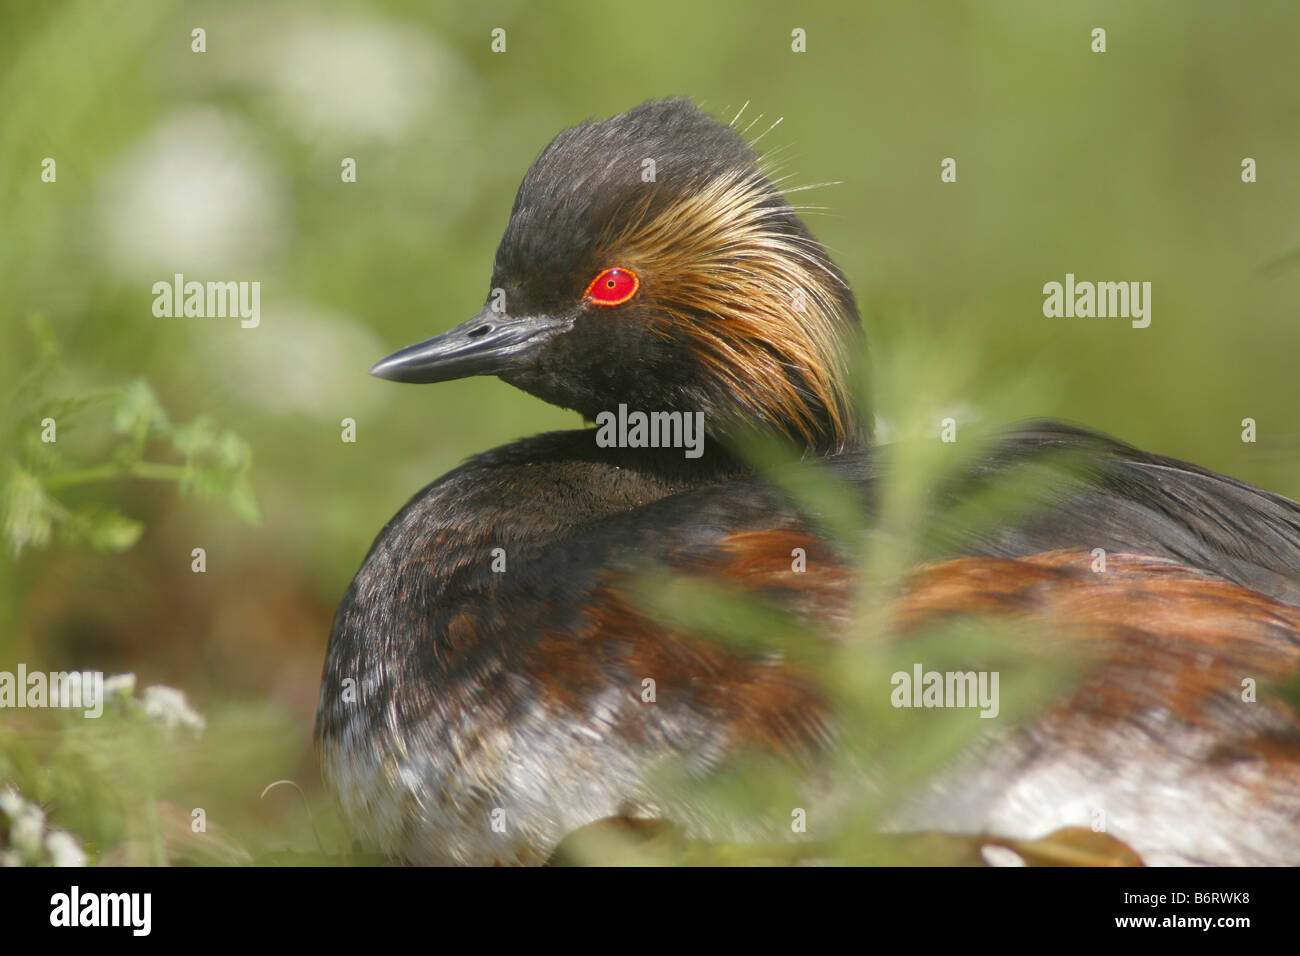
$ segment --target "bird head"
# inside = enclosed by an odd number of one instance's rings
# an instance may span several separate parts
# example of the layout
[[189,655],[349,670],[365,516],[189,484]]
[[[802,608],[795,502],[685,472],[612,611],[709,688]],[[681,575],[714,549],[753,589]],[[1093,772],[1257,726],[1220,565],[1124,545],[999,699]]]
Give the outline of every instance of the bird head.
[[861,328],[853,295],[840,271],[763,168],[759,156],[737,131],[714,120],[684,99],[653,101],[605,121],[589,121],[561,132],[537,158],[523,179],[498,250],[487,303],[478,315],[445,333],[397,352],[374,366],[371,374],[401,382],[438,382],[486,373],[590,419],[623,403],[633,410],[703,412],[706,434],[723,439],[739,430],[766,429],[819,453],[855,445],[861,430],[847,383],[848,362]]

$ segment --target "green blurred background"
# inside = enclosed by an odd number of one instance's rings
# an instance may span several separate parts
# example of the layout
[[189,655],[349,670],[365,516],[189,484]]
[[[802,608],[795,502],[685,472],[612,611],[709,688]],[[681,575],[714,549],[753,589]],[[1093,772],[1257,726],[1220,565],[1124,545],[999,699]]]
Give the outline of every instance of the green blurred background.
[[[13,384],[41,351],[27,325],[42,317],[63,355],[64,372],[41,381],[50,402],[147,379],[174,422],[208,416],[249,443],[260,525],[243,522],[225,500],[182,495],[174,482],[98,481],[59,494],[68,506],[116,508],[145,526],[139,541],[121,553],[53,542],[0,557],[0,668],[99,668],[181,688],[210,720],[209,733],[240,745],[168,782],[180,806],[221,805],[225,819],[265,833],[262,850],[310,841],[301,811],[289,796],[256,797],[273,778],[293,777],[318,799],[310,730],[332,610],[380,527],[417,489],[473,453],[540,430],[575,426],[578,419],[487,378],[416,389],[368,378],[372,361],[476,313],[488,292],[492,256],[523,170],[559,128],[662,96],[688,95],[725,121],[739,111],[784,121],[761,141],[798,183],[838,183],[800,197],[826,209],[809,220],[854,284],[880,370],[901,354],[931,356],[943,374],[904,382],[918,403],[968,415],[1059,416],[1300,498],[1300,424],[1296,420],[1300,285],[1300,83],[1295,82],[1300,9],[1295,3],[738,3],[150,2],[0,2],[0,377]],[[1123,319],[1045,319],[1042,286],[1071,272],[1086,280],[1148,280],[1154,285],[1151,328],[1135,331]],[[261,327],[243,330],[236,319],[154,318],[152,284],[179,271],[193,279],[261,281]],[[90,465],[114,453],[110,409],[88,408],[58,435],[64,459]],[[20,715],[4,713],[10,773],[39,790],[43,762],[58,759]],[[7,410],[6,458],[23,464],[41,416]],[[957,159],[958,182],[940,183],[942,158]],[[1257,419],[1259,442],[1241,443],[1242,418]],[[1092,27],[1107,29],[1107,53],[1090,52]],[[191,548],[207,549],[207,573],[191,573]],[[1241,182],[1242,158],[1258,161],[1258,183]],[[342,158],[356,158],[357,183],[340,182]],[[340,441],[341,419],[357,420],[356,444]],[[57,183],[41,182],[43,158],[57,160]],[[807,31],[807,53],[791,52],[792,29]],[[491,30],[506,30],[506,53],[491,52]],[[206,53],[191,52],[193,28],[206,29]]]

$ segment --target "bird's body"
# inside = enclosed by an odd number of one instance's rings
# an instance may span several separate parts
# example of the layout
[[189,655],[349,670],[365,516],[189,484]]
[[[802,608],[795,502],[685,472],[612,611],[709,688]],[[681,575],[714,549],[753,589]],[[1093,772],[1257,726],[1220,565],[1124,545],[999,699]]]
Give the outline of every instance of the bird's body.
[[[817,517],[794,503],[730,450],[732,436],[750,427],[791,442],[836,478],[870,525],[891,453],[871,447],[843,380],[858,321],[848,286],[733,132],[677,100],[564,132],[528,171],[499,252],[493,284],[506,301],[444,336],[396,354],[375,372],[415,382],[489,373],[591,418],[618,405],[704,415],[709,439],[698,459],[673,448],[602,448],[593,429],[536,436],[480,455],[418,493],[381,533],[339,608],[327,660],[316,729],[325,773],[356,832],[393,856],[417,863],[542,862],[567,834],[604,817],[667,817],[702,835],[728,834],[730,824],[664,793],[655,782],[667,768],[702,776],[751,746],[811,767],[834,741],[835,717],[819,684],[793,663],[743,651],[656,618],[638,595],[639,574],[656,567],[702,578],[792,612],[833,639],[853,621],[854,572]],[[1057,707],[988,741],[969,789],[936,778],[899,814],[898,826],[1037,837],[1098,804],[1109,809],[1113,831],[1153,859],[1172,862],[1300,862],[1300,730],[1285,706],[1232,707],[1242,677],[1277,678],[1296,668],[1300,640],[1300,505],[1217,474],[1049,422],[1006,433],[945,486],[920,537],[930,561],[905,590],[902,630],[963,609],[1036,620],[1089,650],[1098,676]],[[1015,515],[988,525],[955,522],[949,507],[1028,464],[1047,469]],[[643,156],[657,158],[658,181],[637,179]],[[1093,573],[1094,548],[1113,555],[1110,571]],[[1227,811],[1188,812],[1198,798]]]

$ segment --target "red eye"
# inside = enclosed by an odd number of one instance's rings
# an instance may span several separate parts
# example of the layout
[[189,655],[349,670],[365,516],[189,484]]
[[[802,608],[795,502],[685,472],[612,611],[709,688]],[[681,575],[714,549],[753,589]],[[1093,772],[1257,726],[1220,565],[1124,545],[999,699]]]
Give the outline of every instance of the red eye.
[[587,289],[585,295],[596,304],[610,306],[619,305],[631,299],[638,291],[639,281],[636,275],[628,269],[610,268],[599,273]]

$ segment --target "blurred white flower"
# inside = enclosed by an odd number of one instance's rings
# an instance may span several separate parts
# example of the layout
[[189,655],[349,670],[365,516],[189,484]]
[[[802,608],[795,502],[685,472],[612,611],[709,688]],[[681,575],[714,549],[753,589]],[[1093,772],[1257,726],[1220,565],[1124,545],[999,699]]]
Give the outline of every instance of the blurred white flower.
[[126,673],[106,677],[103,689],[105,698],[116,696],[123,696],[130,699],[134,694],[136,685],[136,678],[134,673]]
[[115,164],[101,184],[100,221],[104,241],[97,245],[113,267],[130,276],[166,281],[177,271],[195,278],[237,279],[278,244],[283,232],[283,213],[272,168],[240,118],[214,109],[200,109],[171,117],[158,125]]
[[11,788],[0,791],[0,811],[8,820],[8,845],[21,861],[39,859],[45,824],[45,813],[39,806],[26,800],[16,791]]
[[432,115],[473,118],[476,113],[478,81],[457,56],[428,29],[392,21],[374,12],[363,17],[326,16],[283,10],[273,14],[260,8],[230,11],[213,32],[241,38],[238,45],[230,47],[214,65],[229,81],[259,88],[287,124],[307,140],[327,139],[337,143],[398,142],[415,126]]
[[374,20],[353,21],[303,20],[290,30],[278,46],[268,79],[285,115],[307,132],[396,142],[422,114],[466,80],[450,55],[425,35],[402,31]]
[[196,710],[191,707],[184,693],[179,690],[163,685],[152,685],[144,689],[142,700],[144,712],[147,717],[169,727],[184,726],[201,732],[205,726],[205,720]]
[[61,830],[45,831],[46,814],[40,807],[24,798],[11,787],[0,792],[0,812],[8,821],[8,847],[0,847],[0,867],[24,866],[28,863],[38,864],[47,861],[55,866],[86,866],[87,858],[79,842],[71,833]]
[[87,865],[87,858],[80,844],[72,834],[66,831],[54,830],[47,835],[45,841],[45,848],[49,856],[52,865],[58,867],[82,867]]
[[185,726],[199,733],[205,728],[206,722],[202,715],[190,705],[183,691],[164,685],[151,685],[143,689],[140,699],[133,697],[137,682],[135,674],[125,673],[106,678],[104,682],[104,698],[118,697],[129,710],[143,713],[146,718],[168,727]]
[[195,344],[203,350],[203,367],[208,389],[272,414],[300,414],[325,423],[337,424],[343,416],[357,417],[378,406],[384,397],[367,373],[370,366],[389,351],[359,320],[301,303],[285,303],[263,308],[264,320],[255,335],[230,335]]

